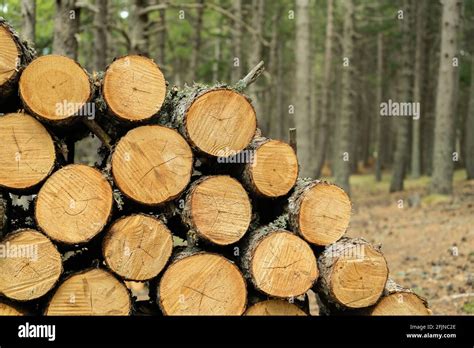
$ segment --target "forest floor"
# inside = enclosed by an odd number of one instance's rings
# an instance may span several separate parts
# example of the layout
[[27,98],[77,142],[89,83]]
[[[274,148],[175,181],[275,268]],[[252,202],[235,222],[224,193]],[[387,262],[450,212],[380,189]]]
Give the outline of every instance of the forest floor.
[[391,277],[402,286],[409,287],[428,300],[433,313],[439,315],[447,314],[474,315],[474,181],[465,180],[465,171],[460,170],[455,173],[453,197],[445,197],[428,194],[429,177],[405,180],[405,191],[398,193],[388,193],[390,175],[384,176],[382,182],[376,183],[372,175],[356,175],[351,178],[353,209],[353,214],[347,236],[355,237],[359,236],[377,244],[381,244],[389,266]]

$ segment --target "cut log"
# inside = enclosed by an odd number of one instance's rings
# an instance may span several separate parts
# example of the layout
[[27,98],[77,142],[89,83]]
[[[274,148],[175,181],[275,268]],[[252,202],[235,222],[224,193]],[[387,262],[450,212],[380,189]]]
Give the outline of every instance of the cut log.
[[338,309],[351,309],[367,307],[376,303],[383,293],[388,276],[388,269],[386,261],[379,249],[360,238],[349,239],[344,237],[339,241],[327,247],[318,259],[318,264],[320,272],[320,279],[317,285],[317,289],[320,296],[328,303]]
[[93,117],[95,110],[92,103],[89,103],[93,94],[93,90],[87,73],[78,63],[71,59],[63,56],[52,55],[48,55],[37,58],[29,64],[22,74],[19,83],[19,88],[20,96],[26,109],[33,115],[44,121],[55,124],[68,124],[78,117]]
[[245,166],[242,177],[245,187],[258,196],[274,198],[286,195],[295,185],[298,175],[298,162],[296,154],[293,149],[289,144],[276,140],[271,140],[263,137],[259,137],[254,139],[247,150],[251,159]]
[[291,232],[282,229],[278,224],[273,223],[269,225],[252,232],[243,245],[242,262],[242,267],[245,272],[246,277],[250,280],[256,289],[270,296],[282,298],[289,298],[301,295],[311,288],[318,277],[318,271],[316,258],[312,250],[306,242]]
[[352,208],[350,199],[343,189],[333,184],[322,181],[299,180],[297,185],[289,200],[288,206],[289,222],[290,228],[310,243],[321,246],[325,246],[335,242],[341,238],[346,231],[349,224]]
[[259,302],[249,307],[245,313],[246,316],[308,316],[305,312],[296,305],[284,300],[274,299]]
[[430,315],[433,313],[429,308],[426,300],[409,289],[403,287],[395,283],[393,280],[389,279],[386,284],[383,296],[377,304],[373,308],[371,311],[371,315],[377,316],[388,315],[396,316],[403,315]]
[[21,40],[19,36],[13,28],[0,16],[0,47],[2,48],[0,52],[0,104],[6,101],[6,99],[17,91],[18,80],[23,69],[33,60],[37,53],[26,42]]
[[0,300],[0,316],[24,316],[25,314],[23,311],[10,304]]
[[197,236],[205,240],[218,245],[227,245],[232,244],[240,240],[246,232],[249,227],[252,217],[252,207],[247,193],[239,182],[229,176],[208,176],[200,178],[191,185],[186,196],[185,204],[182,216],[185,223],[189,228],[196,232]]
[[245,311],[247,295],[246,283],[239,269],[231,262],[222,256],[216,254],[200,252],[192,255],[179,258],[165,271],[159,284],[158,293],[159,305],[165,315],[242,315]]
[[56,283],[61,275],[62,269],[61,255],[51,241],[45,236],[39,232],[30,229],[26,229],[11,233],[4,238],[0,244],[0,293],[13,300],[24,301],[32,300],[40,297],[46,294]]
[[102,91],[102,96],[108,108],[108,113],[119,120],[131,122],[147,120],[158,113],[164,101],[166,94],[166,82],[160,69],[154,61],[146,57],[135,55],[129,55],[116,59],[107,69],[104,76]]
[[0,186],[12,190],[27,190],[33,188],[44,180],[52,171],[54,167],[56,159],[55,147],[51,136],[42,124],[32,117],[28,115],[19,113],[14,113],[0,117],[0,137],[2,140],[2,145],[0,151]]
[[190,181],[193,163],[193,157],[191,149],[184,139],[174,130],[160,126],[143,126],[131,130],[125,136],[121,138],[113,153],[111,163],[114,180],[119,189],[129,198],[141,204],[153,206],[172,200],[182,193]]
[[121,218],[112,225],[105,236],[103,242],[103,254],[108,267],[117,274],[127,280],[145,281],[157,276],[163,269],[171,255],[173,246],[172,234],[166,226],[159,220],[150,216],[138,214]]
[[45,183],[39,192],[36,202],[35,211],[35,217],[39,228],[53,240],[67,244],[77,244],[87,242],[100,232],[108,222],[112,209],[112,189],[109,183],[99,171],[91,167],[84,165],[73,164],[65,167],[54,173]]
[[186,88],[176,93],[172,94],[164,108],[172,125],[177,127],[192,147],[199,154],[225,158],[234,155],[247,147],[256,133],[256,115],[253,106],[245,96],[229,88],[223,87],[213,87],[195,86]]
[[101,269],[93,269],[84,271],[74,274],[65,280],[58,288],[52,298],[45,312],[45,315],[52,316],[118,316],[126,316],[131,314],[131,299],[128,291],[125,285],[114,277],[111,273]]

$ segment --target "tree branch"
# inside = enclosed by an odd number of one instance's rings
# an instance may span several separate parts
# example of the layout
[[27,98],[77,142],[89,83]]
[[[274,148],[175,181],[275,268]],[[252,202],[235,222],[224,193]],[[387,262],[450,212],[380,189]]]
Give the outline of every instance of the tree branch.
[[239,90],[237,91],[242,91],[246,88],[251,84],[256,81],[257,78],[263,73],[265,69],[264,65],[264,61],[260,61],[248,74],[234,85],[234,89]]

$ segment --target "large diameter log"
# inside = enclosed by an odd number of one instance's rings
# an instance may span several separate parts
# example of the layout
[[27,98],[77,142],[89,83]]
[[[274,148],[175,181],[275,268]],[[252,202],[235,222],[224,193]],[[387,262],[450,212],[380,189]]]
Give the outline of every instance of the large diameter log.
[[189,146],[179,133],[169,128],[153,125],[155,126],[144,126],[133,129],[120,139],[112,155],[111,165],[113,177],[118,188],[128,197],[138,203],[146,205],[155,206],[171,200],[179,196],[184,190],[190,181],[193,163],[193,155]]
[[325,302],[337,309],[353,309],[367,307],[376,303],[382,295],[388,276],[388,269],[386,261],[379,249],[360,238],[349,239],[344,237],[339,241],[327,247],[319,257],[318,264],[320,272],[320,276],[317,288],[319,294]]
[[249,227],[252,217],[252,207],[247,193],[239,182],[229,176],[208,176],[200,178],[191,185],[186,196],[182,217],[189,228],[196,232],[197,236],[209,242],[219,245],[227,245],[232,244],[240,240],[244,235]]
[[137,214],[124,217],[113,223],[104,238],[103,243],[103,255],[108,267],[117,274],[126,280],[144,281],[155,277],[162,271],[171,255],[173,246],[172,234],[163,222],[153,217],[141,214]]
[[210,87],[199,86],[185,88],[181,91],[171,95],[165,108],[173,125],[177,127],[196,152],[213,157],[227,157],[231,156],[247,147],[256,133],[256,115],[253,106],[245,96],[232,89],[224,87]]
[[16,92],[18,80],[23,70],[35,57],[36,53],[26,42],[21,40],[19,36],[13,28],[1,17],[0,18],[0,91],[0,105],[10,96]]
[[35,119],[27,114],[17,113],[12,113],[0,117],[0,136],[2,143],[0,150],[0,186],[12,190],[26,190],[32,188],[42,182],[52,171],[54,167],[56,159],[56,155],[54,143],[50,135],[43,125]]
[[166,94],[166,83],[163,74],[157,64],[149,58],[137,55],[127,55],[119,58],[109,65],[104,75],[102,90],[102,96],[107,106],[108,113],[118,120],[131,122],[142,121],[149,119],[158,113],[164,101]]
[[403,287],[395,283],[393,280],[389,279],[386,284],[383,295],[379,302],[374,306],[370,312],[371,315],[377,316],[390,315],[394,316],[405,315],[431,315],[432,313],[426,300],[409,289]]
[[88,242],[104,228],[111,214],[113,198],[111,186],[104,176],[97,170],[85,165],[73,164],[65,167],[54,173],[45,183],[38,194],[35,209],[35,217],[39,228],[53,240],[67,244],[75,244]]
[[300,180],[290,198],[287,209],[289,216],[289,224],[292,230],[310,243],[321,246],[325,246],[335,242],[341,238],[346,231],[349,224],[352,208],[350,199],[343,189],[333,184],[319,180],[314,181]]
[[277,299],[272,299],[263,301],[257,303],[248,308],[244,315],[249,316],[308,316],[305,312],[296,305],[285,300]]
[[157,297],[162,312],[166,315],[242,315],[245,310],[247,298],[247,292],[245,280],[238,268],[230,261],[220,255],[201,252],[179,258],[167,268],[159,284]]
[[125,285],[110,273],[101,269],[92,269],[73,274],[61,283],[51,299],[44,315],[55,316],[125,316],[130,314],[132,308],[130,295]]
[[270,296],[282,298],[289,298],[299,296],[303,294],[312,287],[319,274],[315,255],[308,244],[302,239],[291,232],[282,229],[275,225],[271,224],[252,232],[244,244],[241,260],[242,260],[242,267],[247,277],[252,283],[256,289]]
[[33,115],[44,121],[54,124],[66,124],[79,117],[85,117],[90,118],[95,116],[94,113],[93,104],[88,102],[92,99],[93,91],[88,74],[78,63],[71,59],[63,56],[53,55],[46,55],[38,58],[31,62],[23,72],[19,82],[19,88],[20,96],[26,109]]
[[298,175],[298,162],[296,154],[292,147],[288,144],[284,142],[276,140],[272,140],[262,137],[257,137],[252,142],[247,150],[251,159],[245,165],[242,177],[244,185],[255,194],[259,196],[274,198],[286,195],[295,185]]
[[41,297],[51,290],[58,280],[62,271],[61,255],[51,241],[45,236],[39,232],[31,229],[27,229],[11,233],[4,238],[0,244],[0,293],[13,300],[24,301],[32,300]]

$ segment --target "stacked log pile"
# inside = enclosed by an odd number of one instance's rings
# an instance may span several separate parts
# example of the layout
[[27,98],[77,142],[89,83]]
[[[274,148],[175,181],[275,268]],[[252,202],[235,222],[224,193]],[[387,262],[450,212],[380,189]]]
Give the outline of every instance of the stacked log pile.
[[[322,314],[429,314],[426,300],[388,280],[389,273],[386,261],[380,249],[364,240],[343,237],[349,225],[352,206],[348,195],[338,186],[324,181],[298,178],[298,159],[291,145],[263,136],[257,126],[255,109],[243,90],[257,78],[263,68],[261,63],[235,85],[168,87],[159,67],[152,59],[131,54],[114,60],[104,72],[89,74],[76,62],[66,57],[51,55],[38,57],[4,20],[0,21],[0,218],[0,315],[119,315],[144,314],[184,315],[309,315],[306,293],[311,290],[317,293]],[[73,161],[73,143],[90,132],[102,141],[101,160],[93,167]],[[142,300],[135,291],[140,284],[149,294]],[[11,204],[21,196],[28,196],[26,205]]]

